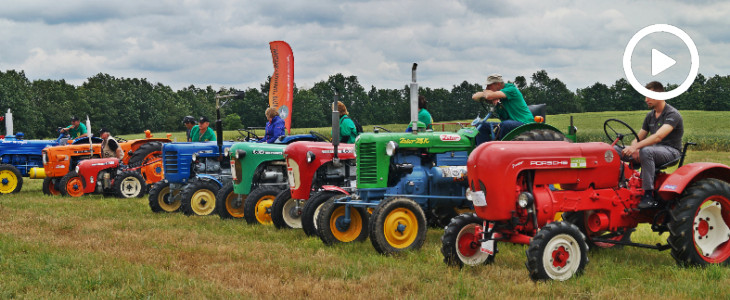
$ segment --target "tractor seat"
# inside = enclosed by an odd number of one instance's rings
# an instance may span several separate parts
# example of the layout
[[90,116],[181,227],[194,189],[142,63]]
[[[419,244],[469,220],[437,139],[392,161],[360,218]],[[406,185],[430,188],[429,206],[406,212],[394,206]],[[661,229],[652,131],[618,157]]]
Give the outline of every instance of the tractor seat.
[[537,104],[533,105],[528,105],[528,108],[534,117],[541,116],[543,120],[543,122],[545,122],[546,114],[546,104]]
[[655,167],[656,172],[658,172],[669,167],[671,167],[679,163],[680,159],[681,159],[682,155],[681,155],[675,159],[664,164]]

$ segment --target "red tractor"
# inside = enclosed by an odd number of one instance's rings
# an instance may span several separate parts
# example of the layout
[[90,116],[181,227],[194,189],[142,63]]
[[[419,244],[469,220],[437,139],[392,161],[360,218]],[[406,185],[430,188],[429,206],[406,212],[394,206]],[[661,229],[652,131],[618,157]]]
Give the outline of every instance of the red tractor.
[[[468,159],[467,166],[470,189],[468,196],[473,202],[476,213],[460,215],[452,219],[442,237],[442,254],[447,265],[478,265],[492,262],[497,251],[497,242],[508,242],[528,245],[526,265],[532,280],[566,280],[583,271],[588,261],[587,253],[588,245],[626,245],[661,250],[671,249],[671,254],[680,266],[703,266],[711,264],[729,264],[730,257],[730,167],[715,163],[693,163],[682,166],[688,143],[684,147],[681,157],[677,160],[658,167],[655,186],[660,207],[641,210],[637,208],[643,193],[639,173],[630,164],[622,162],[613,146],[618,143],[622,146],[624,134],[613,128],[623,124],[635,138],[636,132],[623,122],[611,118],[604,123],[604,131],[613,145],[598,142],[573,144],[565,142],[498,142],[484,143],[472,152]],[[666,245],[652,245],[635,243],[621,238],[643,223],[650,224],[653,232],[670,232]],[[674,173],[668,174],[660,170],[679,163],[679,167]],[[554,216],[562,211],[564,221],[554,222]]]
[[89,159],[80,161],[75,168],[75,172],[69,172],[61,181],[62,186],[66,187],[66,194],[73,197],[78,197],[95,192],[109,194],[113,194],[117,197],[122,198],[131,198],[144,196],[146,189],[145,179],[139,171],[141,167],[120,169],[120,160],[116,158],[100,158],[96,159]]

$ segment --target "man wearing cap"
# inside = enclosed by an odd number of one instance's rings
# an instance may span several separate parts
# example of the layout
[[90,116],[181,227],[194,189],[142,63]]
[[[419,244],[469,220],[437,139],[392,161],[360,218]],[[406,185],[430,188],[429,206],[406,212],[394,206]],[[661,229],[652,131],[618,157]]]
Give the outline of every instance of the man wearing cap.
[[124,152],[115,139],[111,137],[109,130],[105,128],[103,128],[99,131],[99,135],[103,141],[101,145],[102,152],[101,154],[102,158],[116,157],[121,161],[124,157]]
[[196,125],[196,122],[193,116],[187,116],[183,118],[183,123],[186,128],[186,140],[187,142],[191,142],[191,132],[192,128]]
[[78,117],[74,116],[71,119],[71,123],[72,124],[65,128],[61,128],[61,132],[68,132],[71,138],[74,139],[88,136],[87,129],[85,125],[81,123]]
[[505,84],[500,74],[493,74],[488,76],[486,83],[486,88],[484,91],[475,93],[472,97],[474,101],[480,101],[485,100],[490,102],[494,105],[496,105],[495,112],[501,121],[499,136],[500,139],[507,135],[510,131],[524,124],[534,123],[534,118],[527,105],[522,94],[516,86],[512,83]]
[[191,132],[191,142],[199,142],[216,141],[215,131],[211,128],[209,128],[209,121],[207,117],[203,116],[199,118],[199,124],[192,127]]
[[[638,140],[632,140],[631,145],[622,149],[616,148],[620,152],[623,160],[641,163],[641,171],[642,187],[645,193],[638,205],[638,209],[652,208],[658,206],[654,193],[654,187],[656,167],[662,165],[679,158],[681,154],[683,131],[683,120],[681,115],[675,108],[663,101],[645,97],[645,102],[650,109],[645,118],[641,129],[637,134]],[[656,92],[664,92],[664,86],[655,80],[646,85],[647,89]]]

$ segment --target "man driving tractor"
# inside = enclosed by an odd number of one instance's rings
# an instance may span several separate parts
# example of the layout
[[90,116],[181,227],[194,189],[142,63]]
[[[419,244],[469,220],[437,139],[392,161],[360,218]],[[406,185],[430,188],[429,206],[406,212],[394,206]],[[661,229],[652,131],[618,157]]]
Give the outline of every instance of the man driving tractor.
[[[527,105],[522,94],[516,86],[512,83],[505,84],[500,74],[493,74],[488,76],[486,83],[486,88],[484,91],[475,93],[472,97],[474,101],[480,101],[485,100],[496,106],[495,112],[501,121],[498,138],[501,139],[514,129],[525,124],[534,123],[534,118]],[[492,133],[483,133],[479,136],[490,136]],[[479,130],[488,130],[488,127],[483,127]],[[482,141],[477,140],[479,145]]]

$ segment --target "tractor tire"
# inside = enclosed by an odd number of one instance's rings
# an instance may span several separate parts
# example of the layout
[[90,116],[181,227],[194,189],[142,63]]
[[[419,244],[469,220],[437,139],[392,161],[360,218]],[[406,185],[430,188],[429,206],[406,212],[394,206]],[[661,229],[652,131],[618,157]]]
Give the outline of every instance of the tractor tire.
[[164,179],[164,175],[162,171],[162,160],[161,162],[162,152],[162,142],[149,142],[142,145],[133,153],[131,155],[128,161],[128,165],[131,167],[141,166],[157,159],[161,159],[149,165],[142,167],[139,171],[143,176],[147,184],[152,184]]
[[317,218],[323,204],[330,199],[334,197],[342,196],[345,195],[339,192],[331,191],[321,191],[311,196],[310,199],[305,202],[301,219],[302,228],[307,236],[317,236]]
[[4,194],[15,193],[19,192],[22,188],[23,183],[23,179],[22,175],[17,168],[12,165],[8,164],[0,164],[0,194]]
[[411,199],[403,197],[392,197],[381,201],[372,213],[371,220],[369,227],[370,240],[377,252],[386,255],[391,255],[410,250],[416,250],[421,248],[425,241],[427,228],[425,215],[419,204]]
[[277,229],[289,229],[302,228],[302,217],[304,201],[291,198],[291,193],[290,189],[285,189],[278,194],[271,207],[271,218],[274,225]]
[[206,216],[211,214],[215,211],[216,201],[216,195],[219,189],[217,183],[209,180],[193,180],[186,185],[182,190],[181,205],[181,210],[185,215],[190,216],[194,215],[201,216]]
[[45,179],[44,177],[42,188],[43,194],[47,195],[56,196],[61,195],[61,192],[57,185],[59,183],[59,179],[58,178],[46,177]]
[[541,228],[532,239],[526,251],[527,259],[526,266],[533,281],[544,280],[555,280],[564,281],[569,279],[575,275],[580,275],[583,271],[588,262],[587,254],[588,248],[585,237],[575,225],[567,222],[560,221],[550,223]]
[[141,174],[135,171],[123,171],[115,177],[113,186],[113,190],[116,197],[121,198],[140,198],[144,196],[146,191],[147,186],[144,179]]
[[[163,180],[154,184],[149,192],[149,205],[152,211],[156,213],[164,212],[171,213],[179,211],[181,206],[180,195],[180,190],[172,191],[171,190],[169,182]],[[178,200],[170,201],[171,196],[174,200],[176,196]]]
[[334,199],[330,199],[323,204],[317,217],[317,234],[326,246],[334,245],[338,243],[359,242],[363,241],[368,237],[367,232],[369,217],[367,210],[361,207],[351,207],[350,211],[351,215],[351,220],[349,224],[341,224],[346,212],[344,204],[336,204]]
[[74,171],[71,171],[61,178],[59,185],[59,190],[63,196],[80,197],[84,195],[85,182],[79,174]]
[[[481,243],[474,243],[476,228],[482,226],[483,222],[475,213],[466,213],[453,218],[448,226],[447,225],[441,238],[442,245],[441,252],[444,257],[444,262],[448,265],[461,267],[465,265],[473,266],[490,264],[494,262],[496,252],[496,240],[495,243],[495,254],[491,255],[481,251]],[[476,236],[476,241],[480,238]]]
[[274,200],[281,191],[279,188],[268,186],[262,186],[250,192],[244,203],[244,218],[248,224],[255,224],[272,225],[271,215],[270,211]]
[[670,233],[668,242],[671,247],[671,254],[680,266],[706,266],[712,264],[730,265],[730,230],[728,226],[730,222],[730,184],[717,179],[710,178],[697,181],[684,191],[683,196],[671,213],[671,220],[668,225]]
[[[608,233],[604,231],[600,232],[590,232],[587,221],[586,222],[585,216],[591,211],[580,211],[578,212],[566,212],[562,214],[563,220],[577,226],[581,232],[586,236],[586,241],[590,250],[613,248],[619,249],[623,247],[621,245],[599,242],[595,242],[591,239]],[[630,242],[630,239],[633,229],[629,229],[626,233],[608,238],[611,240],[623,241]]]
[[512,141],[560,141],[573,142],[566,138],[562,133],[555,131],[547,129],[536,129],[527,131],[520,134],[513,138]]
[[221,219],[243,219],[244,215],[244,201],[246,197],[245,195],[239,195],[234,193],[233,182],[228,182],[218,192],[216,196],[216,212]]

